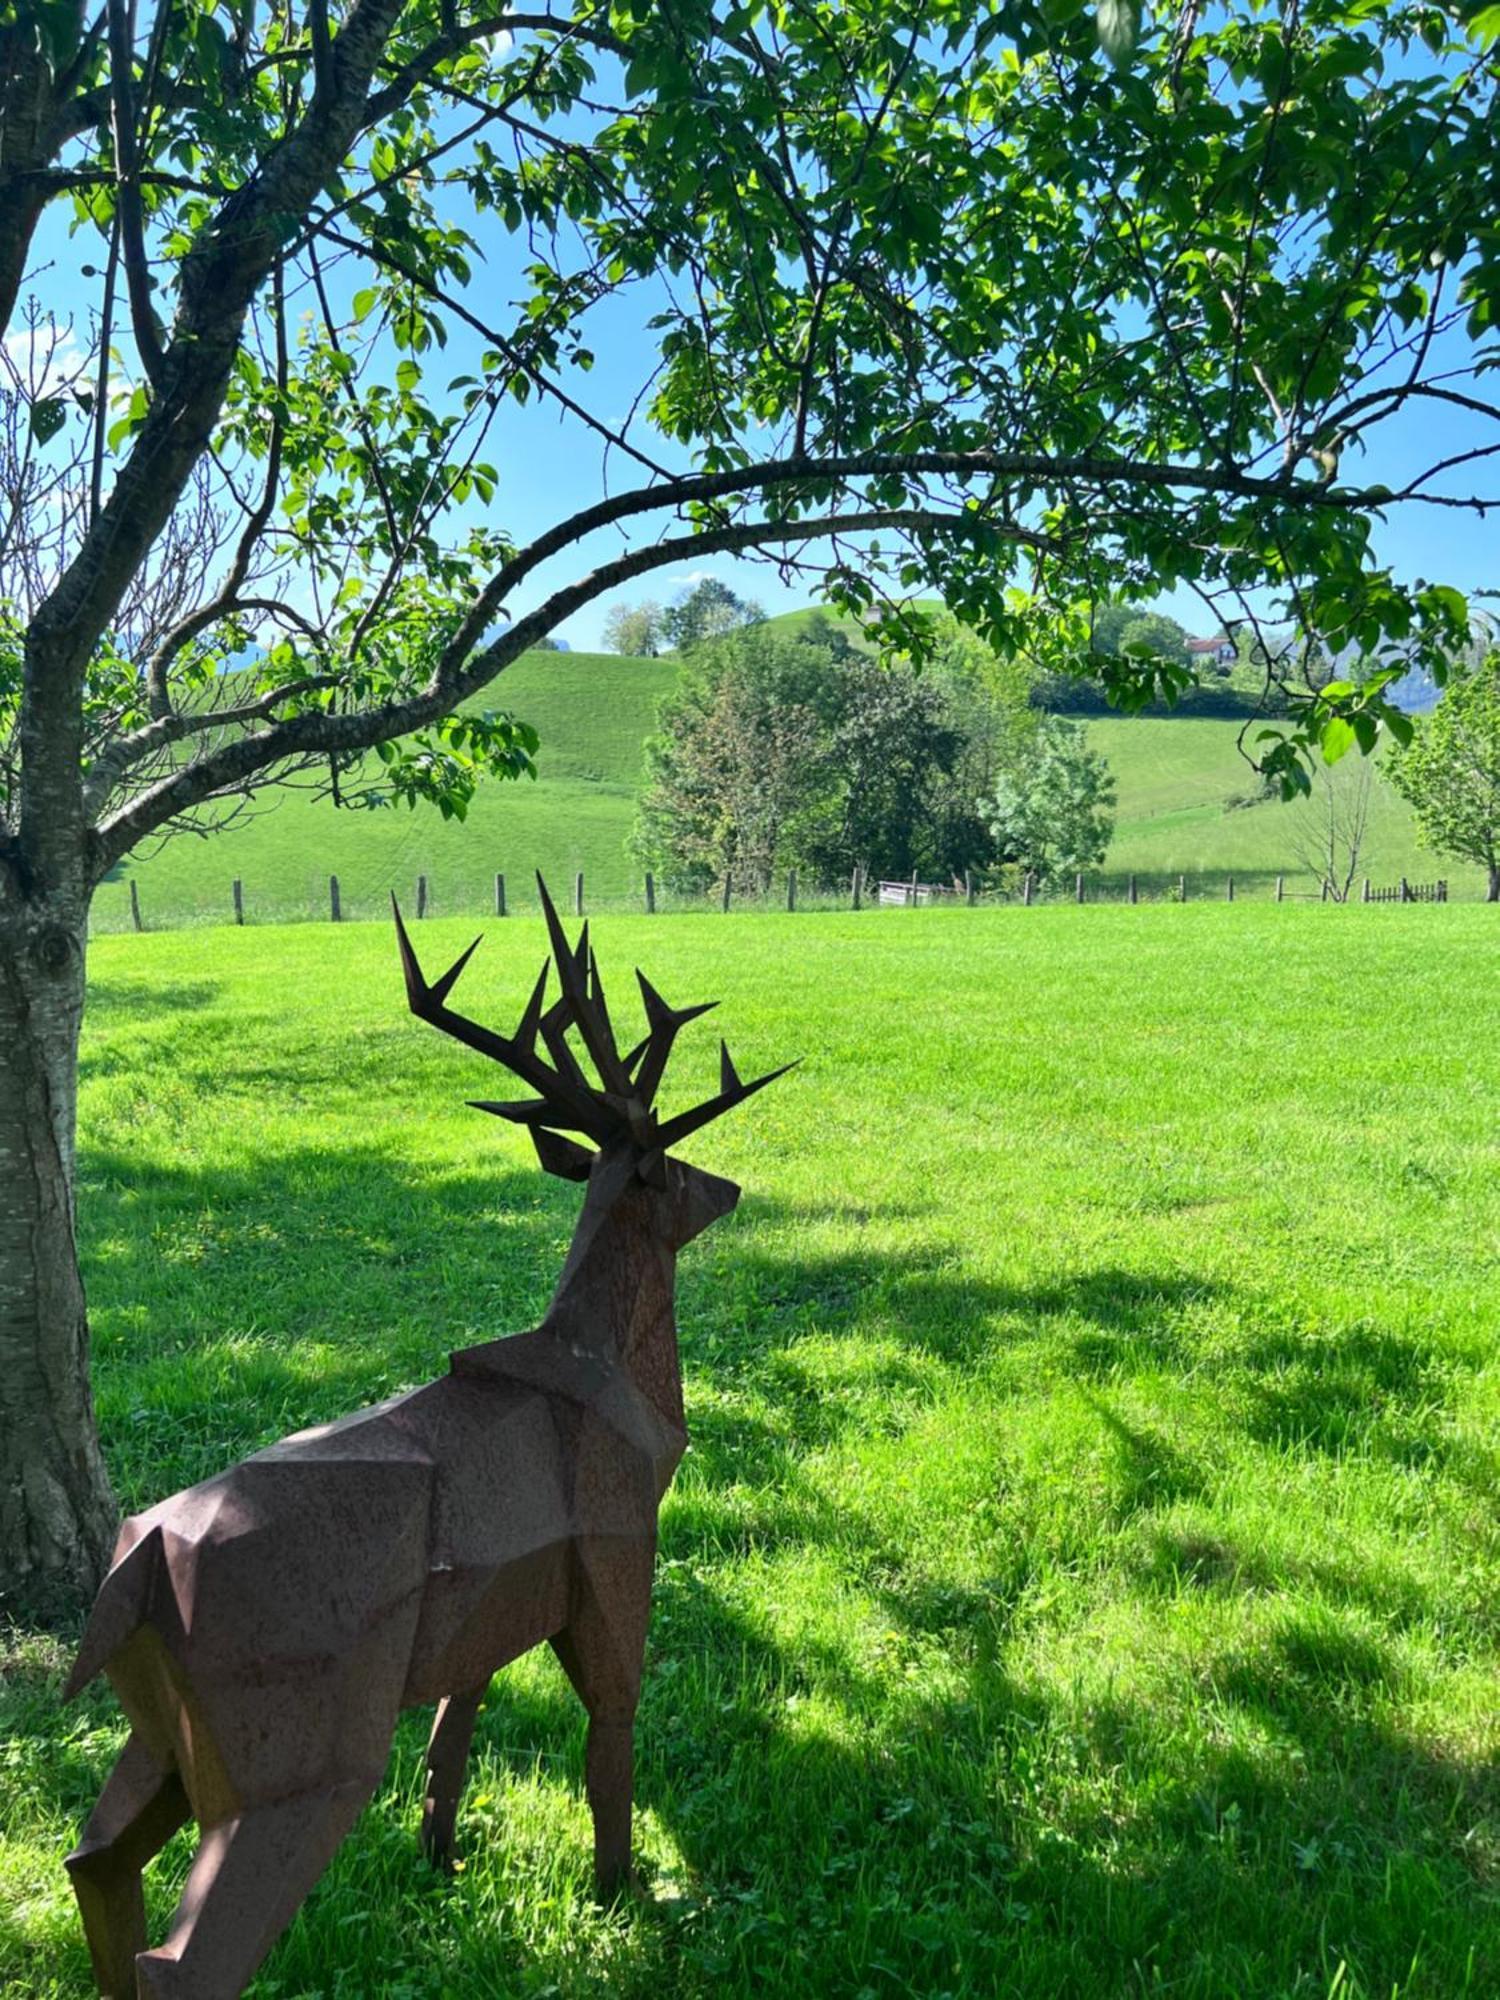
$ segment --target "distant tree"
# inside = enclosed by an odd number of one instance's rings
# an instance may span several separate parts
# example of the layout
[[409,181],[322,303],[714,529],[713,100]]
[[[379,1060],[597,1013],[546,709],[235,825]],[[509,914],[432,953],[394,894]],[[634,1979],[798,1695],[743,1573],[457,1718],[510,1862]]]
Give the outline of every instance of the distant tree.
[[552,635],[548,634],[534,641],[530,651],[559,652],[565,650],[561,642]]
[[1184,662],[1188,659],[1186,630],[1178,621],[1142,606],[1126,602],[1109,602],[1094,606],[1089,628],[1089,650],[1098,656],[1119,657],[1130,647],[1150,656]]
[[692,654],[672,695],[660,707],[658,732],[645,745],[646,781],[630,843],[633,854],[674,888],[698,894],[729,877],[756,894],[768,889],[777,867],[800,855],[799,821],[825,808],[829,789],[826,721],[812,703],[815,680],[829,662],[825,651],[769,631],[743,631]]
[[1145,615],[1141,607],[1122,602],[1098,604],[1094,607],[1090,631],[1090,650],[1096,654],[1110,657],[1118,655],[1121,637],[1126,627]]
[[1331,900],[1340,904],[1349,900],[1365,843],[1372,790],[1372,765],[1363,758],[1321,767],[1313,777],[1311,795],[1292,810],[1290,841],[1298,860],[1315,875]]
[[1188,636],[1184,628],[1175,620],[1159,613],[1142,613],[1125,622],[1120,631],[1116,651],[1121,654],[1167,661],[1185,666],[1189,659]]
[[1500,648],[1492,648],[1478,664],[1450,682],[1433,714],[1416,724],[1412,742],[1391,754],[1387,766],[1392,783],[1413,807],[1424,843],[1439,852],[1484,866],[1488,874],[1487,900],[1500,902]]
[[742,598],[729,587],[716,579],[707,578],[679,597],[663,614],[661,623],[662,637],[668,645],[681,652],[742,627],[762,622],[765,614],[758,604]]
[[660,652],[663,641],[663,612],[660,603],[648,599],[633,603],[621,603],[612,607],[604,623],[603,636],[606,650],[629,656],[655,658]]
[[970,792],[960,794],[952,783],[966,743],[947,677],[932,669],[919,673],[901,662],[888,666],[852,650],[837,667],[837,715],[830,730],[825,771],[832,784],[825,811],[809,822],[805,861],[822,880],[844,877],[858,863],[902,878],[915,871],[928,878],[943,877],[989,858],[990,843]]
[[943,877],[989,861],[993,846],[978,806],[976,774],[993,771],[984,692],[940,658],[921,672],[903,659],[884,665],[822,619],[795,636],[750,627],[701,646],[690,655],[677,688],[660,711],[660,731],[646,746],[647,781],[631,846],[637,857],[676,886],[703,891],[728,873],[749,890],[764,891],[778,872],[795,865],[817,880],[843,879],[857,862],[892,873]]
[[1049,715],[1013,743],[1003,759],[995,789],[983,806],[999,857],[1048,881],[1102,862],[1113,830],[1114,782],[1106,760],[1088,747],[1082,725]]

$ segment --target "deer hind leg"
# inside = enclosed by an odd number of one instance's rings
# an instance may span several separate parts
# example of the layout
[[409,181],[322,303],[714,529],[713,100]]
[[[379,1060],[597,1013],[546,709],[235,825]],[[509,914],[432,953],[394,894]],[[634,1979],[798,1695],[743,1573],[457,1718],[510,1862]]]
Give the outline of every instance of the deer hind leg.
[[136,1959],[139,2000],[237,2000],[270,1948],[288,1924],[373,1793],[377,1780],[371,1778],[249,1809],[240,1816],[205,1831],[165,1944]]
[[451,1866],[457,1813],[475,1721],[484,1692],[482,1688],[446,1697],[439,1702],[427,1753],[427,1782],[420,1835],[423,1850],[434,1866],[446,1870]]
[[594,1825],[596,1892],[605,1901],[630,1883],[635,1716],[639,1698],[654,1565],[654,1542],[599,1538],[579,1540],[577,1570],[567,1626],[552,1641],[554,1651],[587,1710],[586,1790]]
[[136,1734],[130,1735],[78,1843],[65,1862],[75,1892],[99,1991],[110,2000],[132,2000],[135,1993],[135,1957],[146,1947],[145,1914],[140,1872],[192,1814],[177,1771],[162,1766]]

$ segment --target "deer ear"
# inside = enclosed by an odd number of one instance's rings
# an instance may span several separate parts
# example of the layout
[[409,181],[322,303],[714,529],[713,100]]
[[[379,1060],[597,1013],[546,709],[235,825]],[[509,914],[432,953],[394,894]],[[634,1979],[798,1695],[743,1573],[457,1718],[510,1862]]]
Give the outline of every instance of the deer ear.
[[581,1182],[588,1180],[595,1156],[593,1152],[565,1137],[540,1127],[532,1127],[531,1134],[539,1161],[544,1170],[555,1176]]

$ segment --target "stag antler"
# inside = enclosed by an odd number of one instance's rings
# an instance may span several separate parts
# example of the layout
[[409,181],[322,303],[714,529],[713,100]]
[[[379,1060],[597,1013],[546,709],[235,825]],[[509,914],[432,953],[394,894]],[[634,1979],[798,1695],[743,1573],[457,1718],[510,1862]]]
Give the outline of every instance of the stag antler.
[[[718,1003],[671,1009],[639,970],[636,974],[647,1016],[648,1034],[624,1057],[619,1052],[586,922],[576,945],[571,947],[540,873],[537,882],[552,947],[513,1037],[505,1037],[448,1008],[446,1000],[480,941],[476,939],[444,975],[430,983],[424,978],[393,895],[392,899],[409,1006],[419,1018],[504,1065],[539,1094],[534,1100],[476,1103],[476,1107],[533,1129],[579,1132],[603,1145],[628,1138],[643,1154],[643,1170],[658,1165],[665,1150],[751,1096],[796,1065],[789,1063],[746,1084],[739,1076],[722,1042],[720,1092],[697,1107],[662,1123],[652,1107],[679,1030]],[[599,1088],[591,1083],[566,1037],[575,1026],[599,1078]],[[554,965],[562,992],[549,1008],[544,1006],[548,974]],[[538,1053],[538,1038],[551,1061]]]

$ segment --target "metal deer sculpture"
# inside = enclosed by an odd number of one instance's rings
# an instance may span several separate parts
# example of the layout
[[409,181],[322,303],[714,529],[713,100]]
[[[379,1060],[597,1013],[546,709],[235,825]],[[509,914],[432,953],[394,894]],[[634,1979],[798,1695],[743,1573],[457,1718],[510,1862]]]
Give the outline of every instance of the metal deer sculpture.
[[[494,1672],[541,1642],[550,1642],[588,1713],[586,1776],[600,1892],[617,1889],[630,1870],[633,1735],[651,1598],[658,1506],[687,1442],[672,1295],[677,1251],[737,1203],[738,1187],[670,1156],[680,1142],[784,1072],[742,1083],[724,1050],[719,1092],[697,1108],[663,1120],[654,1103],[677,1032],[707,1007],[672,1010],[639,973],[649,1033],[628,1055],[619,1053],[586,930],[572,949],[542,888],[562,996],[546,1007],[547,965],[511,1039],[454,1012],[446,1001],[475,946],[430,985],[396,916],[411,1011],[521,1077],[534,1099],[477,1106],[528,1127],[545,1170],[588,1184],[578,1225],[552,1303],[537,1329],[455,1352],[446,1378],[345,1419],[297,1434],[126,1522],[67,1689],[108,1674],[132,1731],[68,1865],[102,1994],[225,2000],[240,1993],[380,1783],[399,1710],[436,1700],[421,1840],[435,1862],[447,1863],[476,1709]],[[202,1834],[166,1943],[147,1951],[141,1869],[190,1817]]]

